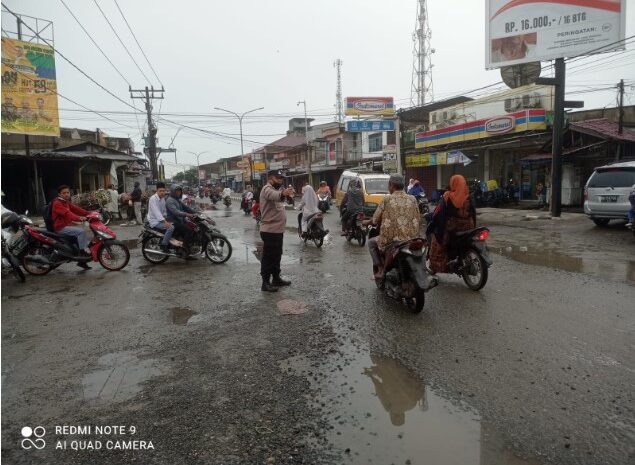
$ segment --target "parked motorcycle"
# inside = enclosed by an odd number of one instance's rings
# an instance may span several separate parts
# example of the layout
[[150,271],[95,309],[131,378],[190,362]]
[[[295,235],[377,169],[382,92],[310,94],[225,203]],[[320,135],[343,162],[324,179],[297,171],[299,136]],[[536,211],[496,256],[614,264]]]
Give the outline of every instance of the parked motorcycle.
[[90,212],[86,215],[90,229],[94,236],[89,245],[91,254],[87,256],[82,255],[77,244],[76,238],[51,232],[46,229],[27,224],[22,225],[25,233],[26,245],[23,252],[18,256],[25,270],[32,275],[44,275],[64,263],[97,261],[106,269],[110,271],[118,271],[122,269],[129,263],[130,253],[125,243],[116,240],[116,233],[102,223],[98,212]]
[[[450,233],[450,244],[447,251],[448,265],[453,271],[450,271],[462,277],[466,285],[472,290],[477,291],[481,289],[486,285],[488,278],[488,269],[493,263],[485,243],[489,235],[489,229],[485,227],[480,227],[469,230]],[[426,253],[426,258],[429,259],[430,248],[428,247]],[[431,233],[428,233],[428,244],[431,244]]]
[[[324,229],[323,222],[323,214],[319,212],[313,214],[308,218],[307,227],[307,233],[302,233],[301,227],[298,227],[298,233],[301,238],[306,243],[311,239],[319,249],[323,244],[324,237],[328,234],[329,231]],[[298,222],[301,223],[302,213],[300,213],[298,217]]]
[[330,195],[329,195],[325,193],[322,193],[318,194],[318,206],[319,210],[323,213],[326,213],[330,208]]
[[345,236],[347,241],[350,242],[354,239],[357,240],[360,246],[364,246],[366,242],[367,230],[361,223],[365,220],[365,216],[363,212],[359,212],[351,222],[351,228],[345,231]]
[[160,246],[164,233],[153,229],[146,223],[140,235],[141,248],[143,257],[152,264],[160,264],[173,257],[186,259],[204,252],[207,259],[214,264],[223,264],[231,257],[232,247],[228,239],[215,227],[216,223],[205,215],[201,214],[192,218],[185,218],[185,224],[192,233],[193,237],[190,243],[179,246],[170,244],[167,252],[162,251]]
[[[378,288],[384,291],[387,296],[399,301],[404,301],[408,309],[414,313],[420,313],[425,303],[425,293],[438,285],[438,277],[429,275],[425,262],[425,250],[427,243],[424,238],[416,238],[411,240],[396,242],[385,250],[383,259],[384,265],[384,278],[374,280]],[[379,235],[379,226],[369,226],[369,238]],[[374,267],[373,272],[378,272]]]

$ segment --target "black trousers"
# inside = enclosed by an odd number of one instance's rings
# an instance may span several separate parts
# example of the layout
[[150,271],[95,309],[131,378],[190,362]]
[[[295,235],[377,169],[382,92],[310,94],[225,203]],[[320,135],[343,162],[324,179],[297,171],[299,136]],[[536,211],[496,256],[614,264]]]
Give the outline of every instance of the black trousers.
[[173,224],[174,228],[174,235],[181,238],[185,243],[186,245],[190,245],[193,238],[193,233],[185,224],[181,223],[175,221]]
[[261,260],[261,276],[267,283],[271,276],[279,276],[281,272],[280,265],[283,248],[283,233],[276,233],[260,232],[260,235],[263,241],[263,252]]

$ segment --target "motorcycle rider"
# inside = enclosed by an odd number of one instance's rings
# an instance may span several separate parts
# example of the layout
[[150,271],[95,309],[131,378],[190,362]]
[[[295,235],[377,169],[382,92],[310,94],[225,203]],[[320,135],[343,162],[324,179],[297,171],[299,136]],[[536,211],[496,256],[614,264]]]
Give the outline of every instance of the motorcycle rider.
[[414,183],[413,187],[408,191],[408,194],[413,195],[417,200],[421,197],[425,197],[425,192],[419,180],[415,180]]
[[150,197],[148,204],[148,210],[147,219],[150,225],[154,229],[165,232],[161,242],[161,250],[167,252],[169,248],[169,242],[175,229],[171,222],[166,219],[167,215],[166,202],[165,198],[166,194],[166,187],[164,182],[158,182],[157,185],[156,193]]
[[342,225],[342,236],[346,235],[346,231],[350,230],[352,221],[360,212],[363,212],[364,202],[364,195],[362,189],[361,179],[357,178],[350,182],[348,190],[342,203],[345,204],[341,221]]
[[[77,223],[86,221],[89,212],[71,203],[70,187],[66,185],[62,185],[58,187],[58,197],[52,200],[51,209],[51,215],[53,223],[53,231],[61,235],[75,237],[77,241],[80,251],[80,255],[90,256],[90,251],[88,247],[90,240],[84,228],[72,225]],[[78,262],[76,265],[86,270],[91,268],[86,262]]]
[[450,180],[450,189],[446,191],[436,208],[428,225],[426,234],[432,237],[430,245],[430,268],[433,273],[441,273],[452,270],[454,263],[448,262],[447,257],[447,250],[450,244],[450,232],[467,230],[475,228],[476,222],[476,213],[465,178],[460,175],[453,175]]
[[383,253],[390,247],[393,242],[415,239],[419,235],[420,215],[416,199],[404,191],[404,178],[400,175],[394,174],[389,177],[389,195],[385,196],[379,205],[372,219],[363,221],[364,225],[374,224],[381,224],[379,235],[368,240],[368,247],[373,261],[374,275],[375,279],[380,279],[384,276],[383,261]]
[[253,189],[251,185],[247,185],[245,192],[242,195],[241,208],[243,209],[247,207],[253,199],[254,197]]
[[301,212],[298,218],[301,231],[301,238],[306,235],[308,227],[308,218],[313,215],[319,212],[318,205],[318,198],[310,184],[306,184],[302,189],[302,198],[301,202],[297,207]]
[[183,246],[186,251],[189,251],[189,245],[192,239],[192,233],[188,227],[186,226],[184,221],[186,217],[195,217],[196,215],[192,209],[184,204],[181,200],[183,193],[183,188],[179,185],[173,185],[170,190],[170,196],[166,201],[167,219],[174,225],[174,231],[183,238]]
[[330,187],[327,185],[326,181],[321,181],[318,189],[316,192],[318,199],[320,195],[326,195],[327,197],[327,205],[326,209],[329,210],[330,208],[331,197],[332,198]]

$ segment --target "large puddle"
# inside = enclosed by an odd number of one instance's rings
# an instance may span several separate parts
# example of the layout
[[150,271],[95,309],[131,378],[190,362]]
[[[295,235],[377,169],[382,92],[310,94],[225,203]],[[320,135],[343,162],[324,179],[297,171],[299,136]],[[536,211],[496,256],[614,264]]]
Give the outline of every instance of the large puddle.
[[547,247],[530,245],[522,246],[507,244],[498,240],[495,246],[490,246],[490,251],[519,262],[531,265],[547,267],[572,272],[584,273],[611,280],[621,282],[625,281],[631,284],[635,284],[635,260],[628,260],[632,257],[625,256],[623,260],[608,260],[604,257],[593,254],[579,256],[569,255]]
[[301,356],[289,359],[281,364],[281,368],[304,376],[311,381],[313,391],[320,395],[313,399],[316,408],[320,409],[332,425],[325,435],[328,443],[344,452],[345,463],[366,464],[479,465],[536,465],[540,463],[519,458],[503,446],[504,442],[494,429],[482,421],[479,413],[463,404],[452,403],[426,386],[424,380],[419,379],[398,361],[380,354],[360,351],[347,353],[344,357],[332,358],[323,366],[318,367]]
[[88,400],[99,400],[113,402],[120,402],[133,397],[143,389],[142,383],[151,378],[162,374],[166,370],[154,359],[140,359],[133,352],[125,351],[106,354],[98,359],[98,369],[84,376],[82,383],[83,399]]

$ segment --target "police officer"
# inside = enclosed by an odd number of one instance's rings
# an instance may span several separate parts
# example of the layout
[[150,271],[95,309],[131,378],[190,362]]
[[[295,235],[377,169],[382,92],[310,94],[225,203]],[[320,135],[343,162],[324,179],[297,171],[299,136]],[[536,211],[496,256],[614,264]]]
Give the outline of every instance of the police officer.
[[268,172],[268,182],[262,189],[260,195],[260,209],[262,217],[260,227],[260,234],[264,244],[261,262],[262,291],[269,292],[276,292],[278,287],[291,285],[290,281],[282,279],[280,265],[283,248],[283,235],[286,225],[286,219],[285,202],[293,198],[295,192],[293,187],[282,189],[284,180],[283,173],[277,169]]

